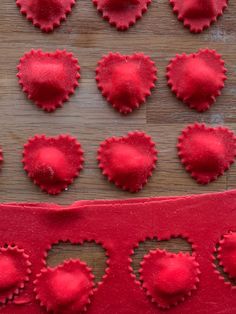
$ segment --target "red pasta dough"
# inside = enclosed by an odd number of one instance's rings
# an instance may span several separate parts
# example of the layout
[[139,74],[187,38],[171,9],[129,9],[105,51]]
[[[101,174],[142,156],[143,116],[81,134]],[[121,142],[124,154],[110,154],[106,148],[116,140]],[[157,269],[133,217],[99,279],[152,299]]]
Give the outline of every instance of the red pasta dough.
[[6,246],[0,248],[0,304],[6,303],[7,301],[12,299],[15,295],[19,294],[20,290],[24,288],[25,284],[29,279],[29,275],[31,272],[30,268],[31,264],[29,261],[29,256],[25,253],[23,249],[20,249],[16,246]]
[[179,138],[177,147],[181,161],[186,169],[197,182],[202,184],[206,184],[216,179],[231,167],[229,166],[234,162],[236,154],[236,138],[234,133],[225,127],[208,127],[204,124],[195,123],[186,127]]
[[86,310],[86,306],[90,303],[90,298],[93,293],[94,285],[93,281],[94,277],[85,263],[78,260],[69,260],[60,265],[55,268],[43,268],[35,281],[35,287],[36,297],[44,307],[46,307],[47,311],[57,314],[77,314]]
[[[71,205],[65,206],[60,206],[56,204],[34,204],[30,203],[18,204],[0,204],[0,234],[1,244],[14,242],[28,254],[32,263],[32,275],[20,294],[6,304],[0,306],[0,314],[47,314],[46,309],[48,305],[56,312],[59,304],[65,304],[59,307],[63,314],[67,305],[80,304],[81,300],[86,300],[90,290],[94,292],[87,310],[87,314],[163,314],[163,310],[147,296],[146,289],[143,284],[147,282],[150,288],[154,285],[169,293],[168,306],[174,301],[173,293],[184,291],[184,303],[178,297],[177,304],[166,312],[173,314],[213,314],[217,313],[234,314],[232,310],[236,309],[236,291],[233,285],[222,280],[219,274],[215,270],[213,263],[213,255],[219,238],[228,230],[236,230],[236,190],[219,193],[213,193],[205,195],[196,195],[133,199],[125,200],[104,200],[78,201]],[[74,270],[73,262],[65,261],[68,266],[47,267],[48,250],[60,241],[83,245],[84,241],[94,241],[101,244],[104,249],[104,253],[109,259],[108,268],[104,269],[104,276],[94,289],[90,275],[78,261]],[[174,238],[185,239],[193,248],[192,256],[183,253],[171,254],[165,252],[163,256],[158,253],[150,253],[150,258],[145,257],[142,266],[143,282],[135,275],[133,267],[137,261],[137,256],[133,256],[134,251],[140,243],[150,239],[157,239],[156,248],[163,241],[167,241]],[[88,283],[88,289],[80,293],[83,286],[78,287],[77,283],[81,277]],[[158,305],[164,299],[163,294],[158,293]],[[159,266],[161,261],[165,261],[161,272]],[[198,267],[201,272],[198,285]],[[193,291],[195,284],[198,290]],[[144,247],[149,248],[150,243]],[[80,296],[75,299],[75,294]],[[139,253],[143,252],[143,246]],[[66,314],[70,314],[70,308]],[[187,296],[192,292],[191,297]],[[82,293],[85,298],[81,298]]]
[[167,68],[167,74],[168,84],[177,97],[190,107],[200,112],[206,111],[216,100],[216,97],[221,94],[221,90],[224,86],[224,81],[226,80],[224,62],[219,54],[218,54],[213,50],[206,49],[204,50],[200,50],[196,53],[188,55],[184,53],[182,55],[178,55],[173,59],[171,61]]
[[47,32],[53,31],[54,28],[59,26],[63,20],[65,20],[67,15],[71,12],[72,7],[75,3],[75,0],[16,0],[16,4],[20,9],[21,13],[25,15],[28,20],[32,21],[33,25],[40,28],[42,31]]
[[42,190],[50,194],[57,194],[64,190],[72,183],[74,178],[76,178],[81,170],[84,161],[83,154],[80,143],[74,138],[68,135],[60,135],[56,137],[47,137],[44,135],[35,135],[32,139],[31,137],[24,146],[23,159],[24,168],[30,178],[33,180],[35,184],[39,185]]
[[199,33],[210,26],[214,22],[216,21],[218,17],[222,15],[224,10],[227,6],[228,0],[169,0],[173,7],[174,13],[176,13],[180,21],[183,21],[184,25],[189,28],[191,32],[195,33]]
[[143,14],[147,11],[148,6],[151,2],[151,0],[93,0],[94,5],[97,7],[98,11],[102,14],[103,18],[107,20],[111,25],[116,27],[119,30],[127,30],[131,26],[135,24],[137,20],[141,18]]
[[107,176],[109,181],[114,182],[116,186],[131,192],[138,192],[147,182],[148,178],[152,175],[152,171],[154,170],[157,159],[157,153],[155,145],[150,136],[142,132],[137,131],[128,133],[125,137],[111,137],[102,142],[98,151],[98,155],[99,167],[101,168],[103,175]]
[[140,278],[143,282],[143,286],[147,293],[147,295],[151,297],[152,301],[157,303],[161,308],[168,308],[173,305],[177,305],[180,301],[184,301],[187,296],[191,295],[191,292],[197,288],[196,284],[199,282],[198,275],[200,272],[197,266],[199,266],[194,257],[187,254],[180,253],[176,254],[169,253],[163,250],[151,250],[148,255],[144,256],[144,260],[141,264],[140,274],[141,274]]
[[122,55],[119,53],[110,53],[102,58],[99,62],[96,71],[96,78],[98,86],[102,93],[102,94],[112,105],[116,109],[121,113],[126,114],[131,112],[145,102],[146,98],[151,94],[151,90],[155,85],[157,70],[153,61],[147,56],[141,53],[136,53],[132,55]]
[[75,88],[79,85],[77,80],[81,77],[79,73],[80,67],[78,61],[72,54],[64,50],[58,50],[54,52],[43,52],[40,50],[32,50],[26,53],[20,60],[17,77],[19,78],[19,82],[23,90],[36,105],[48,112],[52,112],[57,108],[62,106],[64,102],[68,100],[70,96],[75,92]]
[[218,249],[218,256],[220,263],[224,270],[229,276],[231,278],[236,279],[236,232],[231,232],[229,233],[224,235],[223,239],[220,241],[220,245]]

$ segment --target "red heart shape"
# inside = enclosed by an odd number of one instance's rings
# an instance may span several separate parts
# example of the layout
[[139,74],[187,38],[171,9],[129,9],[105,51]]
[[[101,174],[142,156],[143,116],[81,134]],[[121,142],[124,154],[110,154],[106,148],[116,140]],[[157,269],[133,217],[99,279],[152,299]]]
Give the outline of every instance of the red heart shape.
[[0,278],[0,303],[5,303],[9,300],[13,299],[15,295],[18,295],[21,289],[25,287],[25,282],[29,281],[29,275],[31,272],[30,268],[31,264],[29,261],[28,256],[23,249],[20,249],[16,246],[9,246],[5,247],[0,247],[0,267],[1,271]]
[[199,33],[210,26],[214,22],[216,21],[219,16],[223,15],[223,11],[227,6],[228,0],[174,0],[170,0],[171,5],[172,3],[174,13],[176,13],[180,21],[183,21],[185,27],[189,28],[191,32],[195,33]]
[[31,50],[22,57],[18,66],[18,72],[17,76],[19,79],[19,83],[22,87],[23,91],[28,94],[28,98],[35,102],[37,106],[44,109],[45,111],[52,112],[57,108],[62,106],[64,102],[68,100],[70,95],[71,95],[75,92],[75,88],[79,85],[77,80],[80,78],[79,71],[80,69],[78,61],[72,54],[65,51],[45,52],[45,53],[40,50]]
[[179,137],[177,146],[182,164],[184,165],[186,169],[197,182],[202,184],[206,184],[216,179],[226,171],[234,161],[236,154],[236,138],[233,132],[224,127],[208,127],[204,124],[200,124],[196,123],[188,126],[183,130],[181,136]]
[[115,109],[124,114],[130,113],[136,108],[140,107],[141,104],[145,102],[146,98],[151,94],[151,90],[155,85],[157,69],[156,70],[155,63],[148,57],[141,53],[137,53],[129,56],[116,53],[110,53],[102,58],[99,62],[96,71],[96,78],[98,87],[101,91],[103,96],[110,102]]
[[151,137],[144,133],[136,131],[128,133],[127,136],[121,137],[111,137],[102,142],[98,151],[98,156],[99,166],[103,174],[108,177],[108,180],[115,183],[115,185],[123,189],[132,192],[138,192],[147,182],[148,178],[152,175],[152,171],[154,170],[157,159],[157,153],[154,142],[152,141]]
[[34,182],[35,184],[39,185],[42,190],[50,194],[57,194],[68,187],[78,175],[82,167],[84,161],[83,154],[80,143],[74,138],[67,135],[60,135],[56,137],[47,137],[44,135],[37,135],[29,140],[24,146],[23,159],[24,168],[28,175]]
[[141,18],[143,14],[147,11],[148,6],[151,2],[151,0],[93,0],[94,5],[96,6],[98,11],[102,14],[103,18],[108,21],[111,25],[116,27],[117,29],[122,31],[126,30],[131,26],[135,24],[137,20]]
[[35,281],[35,287],[36,297],[42,306],[46,307],[47,311],[60,314],[77,314],[85,311],[87,306],[90,302],[90,297],[92,296],[94,289],[94,277],[91,272],[91,270],[87,267],[86,263],[82,262],[79,260],[69,260],[54,268],[43,268]]
[[72,7],[75,3],[75,0],[17,0],[16,3],[19,8],[21,13],[26,16],[27,19],[32,22],[34,26],[39,27],[42,31],[47,32],[53,31],[54,28],[59,26],[63,20],[65,20],[67,15],[72,11]]
[[152,302],[156,302],[160,308],[169,308],[174,305],[176,305],[180,302],[184,301],[187,296],[190,296],[193,290],[197,289],[197,284],[199,281],[198,277],[200,273],[198,264],[193,256],[181,252],[177,254],[170,253],[164,250],[156,249],[157,250],[152,250],[146,255],[141,263],[140,275],[140,279],[143,283],[143,287],[146,291],[147,295],[152,298]]
[[201,112],[205,111],[216,101],[216,97],[220,95],[221,90],[224,86],[224,81],[226,80],[224,62],[216,51],[207,49],[205,50],[199,50],[199,52],[188,55],[184,54],[178,55],[173,59],[171,61],[167,68],[167,74],[168,84],[179,99],[186,103],[189,107]]
[[230,278],[236,279],[236,232],[231,232],[229,233],[224,235],[223,239],[220,242],[220,244],[218,250],[218,256],[220,263],[224,270],[224,272],[228,274]]

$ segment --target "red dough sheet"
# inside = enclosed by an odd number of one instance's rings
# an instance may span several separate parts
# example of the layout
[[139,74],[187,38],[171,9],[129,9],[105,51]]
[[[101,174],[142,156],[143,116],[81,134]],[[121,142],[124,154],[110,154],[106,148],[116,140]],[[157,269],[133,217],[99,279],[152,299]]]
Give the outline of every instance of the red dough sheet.
[[219,54],[217,54],[215,50],[203,49],[195,53],[187,55],[184,53],[181,55],[176,55],[176,57],[172,59],[167,68],[167,74],[168,84],[175,95],[191,108],[199,112],[203,112],[210,108],[210,107],[216,100],[224,86],[224,82],[226,79],[226,70],[224,66],[224,61]]
[[54,28],[59,26],[63,20],[65,20],[67,15],[71,12],[72,7],[75,3],[75,0],[16,0],[16,5],[20,8],[20,12],[26,16],[26,18],[32,22],[34,26],[38,27],[45,32],[51,32]]
[[57,50],[54,52],[44,52],[41,50],[34,50],[34,49],[29,52],[25,53],[23,57],[20,60],[18,67],[18,72],[17,76],[22,89],[35,104],[46,111],[51,112],[62,106],[65,101],[68,101],[70,96],[74,94],[75,90],[78,85],[78,80],[80,76],[79,72],[80,68],[78,61],[73,54],[68,52],[65,50]]
[[137,53],[130,55],[122,55],[119,53],[110,53],[105,56],[98,62],[98,66],[96,70],[96,76],[97,84],[103,95],[111,105],[121,113],[127,114],[138,108],[145,102],[147,97],[151,95],[151,90],[155,87],[155,83],[157,79],[157,69],[154,62],[147,56],[142,53]]
[[135,24],[137,20],[141,18],[143,14],[147,11],[148,6],[151,2],[151,0],[92,0],[97,9],[102,15],[105,20],[108,20],[111,25],[116,27],[119,30],[127,30],[131,26]]
[[191,32],[195,33],[199,33],[210,26],[214,22],[216,21],[218,17],[222,15],[224,10],[227,6],[229,0],[170,0],[171,5],[172,3],[174,13],[176,13],[180,21],[183,21],[184,25],[189,28]]
[[[0,278],[0,288],[1,314],[46,314],[47,310],[51,313],[67,314],[84,313],[86,309],[88,314],[156,314],[161,313],[180,314],[213,314],[217,313],[234,314],[236,310],[236,289],[230,277],[235,277],[236,261],[235,257],[236,247],[236,191],[194,196],[104,201],[79,201],[69,206],[63,207],[52,204],[0,204],[0,237],[1,241],[0,260],[1,271]],[[85,261],[79,259],[69,259],[52,268],[46,265],[48,250],[59,241],[68,241],[82,245],[87,241],[94,241],[103,247],[107,260],[107,267],[104,271],[104,275],[99,283],[95,283],[93,271]],[[192,252],[187,253],[181,252],[173,253],[157,248],[144,255],[140,265],[140,277],[135,275],[132,266],[133,253],[140,243],[153,238],[167,241],[173,238],[184,238],[192,247]],[[222,271],[218,270],[217,265],[222,265]]]

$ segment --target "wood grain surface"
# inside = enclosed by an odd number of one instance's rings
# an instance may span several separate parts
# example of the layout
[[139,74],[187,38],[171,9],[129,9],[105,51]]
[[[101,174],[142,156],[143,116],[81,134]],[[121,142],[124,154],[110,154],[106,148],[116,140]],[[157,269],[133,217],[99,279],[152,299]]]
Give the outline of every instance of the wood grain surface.
[[[211,28],[198,35],[192,35],[174,15],[168,0],[154,0],[141,20],[127,32],[119,32],[102,19],[90,0],[79,0],[67,20],[51,34],[45,34],[36,28],[21,15],[14,0],[1,0],[0,21],[0,142],[4,152],[4,161],[0,177],[0,202],[24,201],[45,202],[55,202],[61,204],[69,204],[78,199],[106,199],[168,195],[177,195],[220,191],[236,188],[236,164],[222,177],[207,186],[200,186],[185,172],[177,157],[176,148],[176,139],[183,127],[195,121],[204,122],[214,125],[223,124],[236,131],[236,91],[235,82],[236,66],[235,62],[236,54],[236,1],[230,1],[224,15]],[[66,48],[78,57],[81,68],[80,87],[63,108],[49,114],[37,108],[22,92],[16,77],[16,67],[22,54],[32,48],[40,48],[47,51]],[[59,196],[53,197],[44,193],[28,179],[21,164],[23,144],[36,133],[50,135],[61,133],[69,133],[79,139],[85,151],[85,167],[80,176],[68,189]],[[127,54],[135,52],[143,52],[151,56],[158,68],[158,83],[147,103],[133,113],[125,117],[113,109],[102,97],[96,86],[95,77],[96,64],[102,55],[111,51]],[[206,47],[216,49],[224,58],[228,72],[228,79],[222,94],[214,105],[206,113],[198,113],[188,108],[172,94],[166,83],[165,73],[168,62],[177,53],[190,53]],[[156,143],[159,151],[158,167],[145,187],[139,194],[124,193],[108,182],[97,167],[96,154],[99,143],[107,137],[114,135],[119,136],[136,129],[145,131],[151,135]],[[95,267],[98,278],[104,270],[104,252],[92,244],[82,248],[66,245],[55,247],[51,253],[49,263],[56,264],[67,256],[81,256]],[[174,240],[167,246],[175,251],[182,249],[188,250],[188,244]],[[158,244],[148,243],[137,252],[136,263],[147,249]]]

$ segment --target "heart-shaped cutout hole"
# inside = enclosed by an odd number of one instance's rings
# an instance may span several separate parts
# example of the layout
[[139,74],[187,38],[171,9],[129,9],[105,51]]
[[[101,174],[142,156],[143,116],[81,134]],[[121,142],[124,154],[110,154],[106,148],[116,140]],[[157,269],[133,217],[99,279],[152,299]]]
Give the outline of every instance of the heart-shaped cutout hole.
[[151,90],[155,85],[157,69],[156,70],[155,63],[148,57],[141,53],[137,53],[129,56],[116,53],[110,53],[102,58],[99,62],[96,71],[96,78],[98,86],[104,96],[111,105],[121,113],[126,114],[131,112],[135,109],[140,107],[141,104],[145,102],[146,98],[151,94]]
[[151,2],[151,0],[93,0],[94,5],[96,6],[98,11],[102,14],[103,18],[108,21],[111,25],[116,27],[119,30],[127,30],[131,26],[135,24],[137,20],[141,18],[143,14],[147,11],[148,6]]
[[29,256],[25,253],[23,249],[18,248],[17,246],[9,246],[5,246],[0,248],[0,267],[1,271],[0,282],[0,303],[5,303],[9,300],[13,299],[15,295],[19,295],[20,289],[24,288],[26,282],[29,281],[29,275],[31,272],[30,268],[31,264],[29,261]]
[[72,243],[68,241],[64,242],[60,242],[53,244],[47,254],[46,263],[48,267],[56,267],[60,264],[69,259],[79,259],[85,262],[92,268],[94,276],[95,276],[94,280],[96,284],[101,283],[106,275],[109,267],[109,263],[108,254],[106,250],[101,244],[94,241],[85,241],[81,243]]
[[204,124],[200,124],[196,123],[188,126],[183,130],[181,136],[179,137],[177,146],[180,158],[182,163],[186,169],[197,182],[201,184],[206,184],[215,180],[227,170],[228,170],[235,159],[236,153],[236,138],[233,132],[225,127],[208,127]]
[[216,21],[218,17],[222,15],[224,10],[227,6],[229,0],[174,0],[170,0],[171,5],[172,3],[174,13],[176,13],[180,21],[183,21],[185,27],[189,28],[191,32],[195,33],[199,33],[210,26],[214,22]]
[[149,254],[145,255],[141,265],[140,274],[140,278],[143,283],[143,287],[152,301],[156,303],[162,308],[169,308],[174,305],[176,305],[180,302],[184,301],[186,297],[191,295],[192,291],[197,289],[197,284],[199,281],[199,266],[194,256],[180,252],[179,254],[170,253],[164,250],[157,249],[149,252]]
[[69,53],[64,50],[58,50],[54,52],[43,52],[40,50],[32,50],[26,53],[20,60],[18,67],[18,73],[19,83],[22,87],[23,90],[36,105],[48,112],[52,112],[57,108],[62,106],[64,102],[68,100],[70,96],[75,93],[75,88],[79,85],[78,80],[80,77],[79,71],[80,69],[78,61],[73,55],[72,53]]
[[[47,308],[48,311],[52,311],[53,313],[68,314],[68,313],[75,314],[86,311],[87,307],[92,300],[94,289],[97,289],[107,275],[109,264],[108,254],[105,248],[99,243],[92,240],[75,243],[58,241],[60,242],[52,245],[45,255],[46,257],[45,266],[37,276],[35,283],[35,291],[39,300],[41,305]],[[86,265],[93,266],[90,268]],[[95,288],[95,281],[97,285]],[[95,274],[97,278],[94,277]]]
[[157,153],[155,145],[150,136],[142,132],[137,131],[128,133],[126,136],[120,137],[111,137],[102,142],[98,151],[98,158],[99,166],[102,171],[103,175],[107,176],[109,181],[113,182],[117,186],[123,189],[132,192],[138,192],[147,182],[148,178],[152,175],[152,171],[154,170],[157,159]]
[[167,74],[168,84],[177,97],[177,98],[181,100],[191,108],[201,112],[206,111],[216,100],[224,86],[224,81],[226,80],[224,62],[219,54],[218,54],[213,50],[206,49],[189,55],[184,54],[178,55],[173,59],[171,61],[167,68]]
[[44,135],[37,135],[29,140],[24,146],[23,159],[24,168],[28,175],[34,182],[35,184],[39,185],[42,190],[50,194],[57,194],[66,189],[79,174],[83,166],[84,159],[83,158],[83,152],[80,143],[74,138],[68,135],[60,135],[56,137],[47,137]]
[[63,20],[65,20],[67,15],[71,12],[72,8],[75,3],[75,0],[21,0],[17,0],[16,3],[19,8],[21,13],[26,16],[27,19],[32,22],[34,26],[39,27],[42,31],[47,32],[53,31],[54,28],[59,26]]

